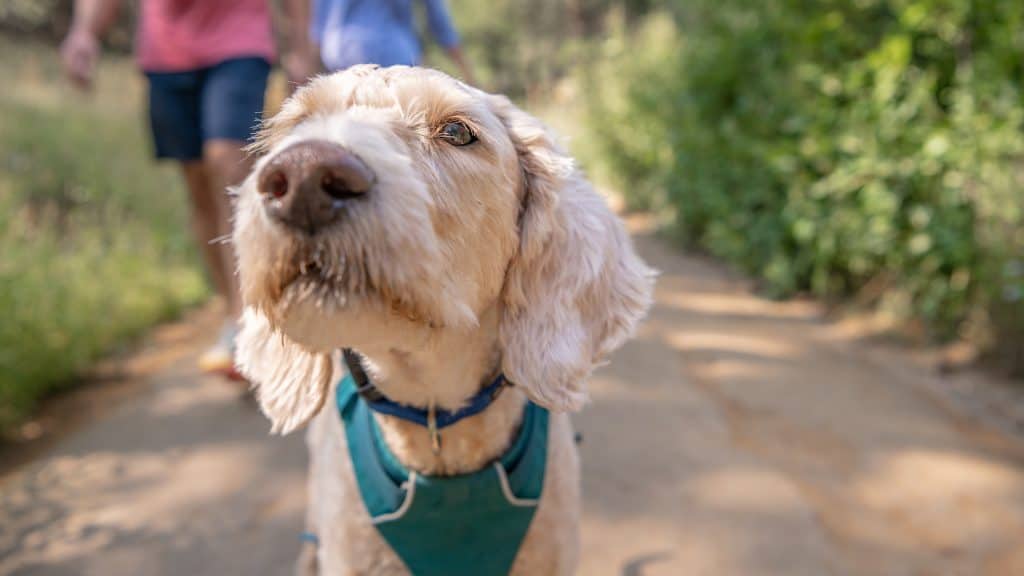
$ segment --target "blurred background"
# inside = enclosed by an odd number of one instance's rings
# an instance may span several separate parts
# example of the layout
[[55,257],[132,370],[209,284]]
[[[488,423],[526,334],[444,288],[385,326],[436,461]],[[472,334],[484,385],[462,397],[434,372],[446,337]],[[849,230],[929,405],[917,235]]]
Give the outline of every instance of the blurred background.
[[[616,198],[666,254],[665,274],[706,276],[717,270],[753,289],[758,301],[818,302],[815,322],[856,315],[887,341],[937,352],[929,370],[947,371],[977,365],[993,378],[1024,376],[1024,2],[996,0],[448,0],[468,56],[483,89],[508,94],[569,137],[569,146],[596,183]],[[175,168],[152,163],[145,122],[143,85],[130,56],[135,4],[129,2],[107,45],[94,93],[78,94],[62,79],[56,50],[69,22],[71,0],[2,0],[0,9],[0,428],[6,443],[15,445],[39,436],[38,409],[55,393],[90,381],[98,360],[131,347],[153,326],[196,307],[211,295],[188,231],[187,198]],[[1021,496],[1019,443],[1001,461],[1013,471],[1007,501]],[[1024,527],[1014,519],[999,538],[1024,545]],[[279,72],[271,86],[270,114],[287,90]],[[696,258],[704,269],[673,268],[674,257]],[[427,55],[427,65],[449,66],[436,48]]]
[[[760,280],[765,293],[779,297],[807,292],[833,302],[875,307],[916,338],[970,340],[1008,370],[1024,371],[1024,97],[1024,8],[1015,2],[962,0],[781,2],[613,0],[541,0],[481,2],[451,0],[451,8],[482,86],[518,99],[573,137],[569,144],[595,178],[622,194],[630,208],[652,211],[682,245],[705,250]],[[187,236],[185,198],[175,174],[149,162],[140,82],[128,58],[135,6],[130,2],[108,41],[116,56],[106,59],[97,95],[76,95],[60,76],[54,49],[68,27],[71,0],[6,0],[0,10],[4,78],[1,105],[3,263],[0,299],[9,314],[0,331],[0,421],[9,426],[30,412],[34,402],[120,341],[202,299],[205,293]],[[68,98],[88,100],[82,108],[68,109]],[[432,53],[427,64],[447,64]]]

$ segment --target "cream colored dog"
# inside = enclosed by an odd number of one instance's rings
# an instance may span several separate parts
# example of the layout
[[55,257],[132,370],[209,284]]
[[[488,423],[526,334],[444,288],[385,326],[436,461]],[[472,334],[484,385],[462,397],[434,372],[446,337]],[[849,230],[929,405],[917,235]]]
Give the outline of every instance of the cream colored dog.
[[[427,475],[454,475],[482,469],[505,451],[517,430],[527,397],[551,411],[547,471],[538,508],[514,563],[513,573],[528,575],[573,574],[577,563],[580,508],[579,464],[567,411],[578,410],[586,400],[585,380],[606,355],[626,340],[649,305],[653,274],[636,255],[622,225],[541,123],[515,107],[508,99],[479,91],[434,70],[362,66],[316,79],[296,93],[264,127],[255,148],[263,156],[238,191],[234,238],[246,311],[238,344],[239,369],[256,385],[258,398],[275,431],[288,434],[318,414],[339,376],[337,349],[348,346],[361,353],[373,382],[389,399],[412,406],[455,410],[502,371],[514,385],[486,410],[445,430],[442,450],[434,451],[426,428],[387,416],[375,415],[388,446],[406,468]],[[334,574],[407,574],[407,569],[372,526],[355,482],[338,410],[323,410],[308,431],[311,464],[308,527],[319,536],[320,546],[300,562],[300,571]]]

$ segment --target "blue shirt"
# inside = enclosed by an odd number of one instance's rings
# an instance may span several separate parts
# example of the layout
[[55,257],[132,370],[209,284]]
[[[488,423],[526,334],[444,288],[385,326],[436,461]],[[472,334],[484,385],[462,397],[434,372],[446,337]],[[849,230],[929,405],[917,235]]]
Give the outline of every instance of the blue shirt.
[[[341,70],[357,64],[377,64],[382,66],[419,64],[422,52],[414,21],[413,0],[314,0],[311,33],[313,39],[320,44],[322,60],[329,70]],[[443,48],[452,48],[460,43],[444,0],[421,0],[425,6],[426,15],[433,36]]]

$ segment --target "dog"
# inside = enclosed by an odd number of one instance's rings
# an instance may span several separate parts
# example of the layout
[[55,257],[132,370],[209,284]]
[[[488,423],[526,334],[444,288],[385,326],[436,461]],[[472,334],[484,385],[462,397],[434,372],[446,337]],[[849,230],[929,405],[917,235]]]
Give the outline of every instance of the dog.
[[[259,159],[237,191],[233,237],[245,310],[237,346],[237,368],[251,381],[274,432],[287,434],[311,421],[306,438],[311,457],[306,527],[311,535],[297,566],[302,574],[488,574],[558,575],[575,573],[579,555],[580,470],[569,413],[580,409],[588,398],[584,382],[604,358],[629,338],[650,305],[654,274],[635,253],[624,227],[543,124],[502,97],[478,90],[433,69],[366,66],[315,78],[284,103],[280,112],[264,123],[252,147]],[[470,515],[477,520],[439,520],[397,528],[414,534],[399,543],[386,522],[421,506],[421,491],[476,477],[500,500],[487,517],[475,505],[439,512]],[[375,515],[357,452],[365,440],[404,475],[387,491],[401,508]],[[540,437],[527,450],[542,473],[531,498],[514,492],[504,460],[528,427]],[[371,430],[354,440],[348,409],[365,411]],[[511,550],[491,553],[491,532],[521,525],[520,533],[499,537]],[[337,351],[345,350],[345,371]]]

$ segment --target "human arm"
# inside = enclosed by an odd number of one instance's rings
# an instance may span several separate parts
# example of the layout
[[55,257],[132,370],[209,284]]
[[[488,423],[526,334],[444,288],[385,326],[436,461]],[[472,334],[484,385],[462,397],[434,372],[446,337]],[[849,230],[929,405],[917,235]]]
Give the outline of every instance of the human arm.
[[99,38],[104,34],[116,18],[120,0],[75,0],[72,23],[68,33],[61,45],[61,57],[65,72],[76,86],[87,90],[91,86],[100,52]]
[[462,50],[459,36],[454,26],[448,9],[445,0],[424,0],[428,22],[433,35],[452,61],[458,67],[464,81],[470,84],[475,84],[475,78]]
[[285,0],[285,11],[287,22],[288,49],[282,58],[282,64],[290,82],[295,86],[303,84],[312,76],[320,71],[319,57],[315,46],[311,41],[309,32],[311,19],[310,0]]
[[459,69],[463,80],[470,85],[475,85],[476,81],[472,70],[459,44],[445,49],[448,56],[456,65]]

